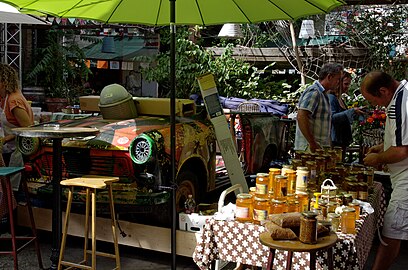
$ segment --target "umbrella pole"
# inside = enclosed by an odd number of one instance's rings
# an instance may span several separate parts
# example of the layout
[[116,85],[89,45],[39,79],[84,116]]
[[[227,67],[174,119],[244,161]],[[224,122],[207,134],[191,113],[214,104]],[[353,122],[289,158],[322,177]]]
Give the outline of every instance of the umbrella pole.
[[170,110],[171,132],[171,160],[172,186],[172,216],[171,239],[172,270],[176,270],[176,222],[177,218],[176,207],[176,193],[177,191],[175,157],[176,153],[176,138],[175,115],[175,102],[176,94],[175,96],[176,86],[176,71],[175,73],[176,65],[176,42],[175,7],[175,0],[169,0],[170,2],[170,44],[170,88],[171,92],[170,99]]

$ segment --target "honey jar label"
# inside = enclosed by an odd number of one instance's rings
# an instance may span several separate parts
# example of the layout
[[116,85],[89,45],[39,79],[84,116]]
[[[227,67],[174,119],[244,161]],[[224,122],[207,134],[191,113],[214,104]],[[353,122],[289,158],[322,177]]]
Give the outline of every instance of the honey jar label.
[[267,219],[267,214],[268,214],[267,210],[262,210],[254,209],[253,212],[253,219],[259,221],[263,221]]
[[241,207],[237,206],[235,212],[235,216],[238,218],[248,218],[249,216],[249,208],[245,207]]
[[256,184],[256,193],[258,194],[262,194],[266,195],[268,191],[268,185],[260,184]]

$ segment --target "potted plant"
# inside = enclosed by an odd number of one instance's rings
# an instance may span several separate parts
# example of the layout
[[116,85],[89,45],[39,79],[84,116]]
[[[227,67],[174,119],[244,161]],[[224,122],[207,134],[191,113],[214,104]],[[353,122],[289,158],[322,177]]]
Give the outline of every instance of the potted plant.
[[60,111],[68,105],[73,104],[77,98],[79,93],[84,90],[83,86],[88,77],[90,70],[85,63],[85,56],[83,51],[78,45],[77,40],[78,38],[72,30],[63,30],[54,27],[47,31],[47,45],[43,48],[38,48],[37,54],[39,60],[31,71],[27,76],[28,79],[36,80],[37,85],[44,87],[46,102],[49,111]]

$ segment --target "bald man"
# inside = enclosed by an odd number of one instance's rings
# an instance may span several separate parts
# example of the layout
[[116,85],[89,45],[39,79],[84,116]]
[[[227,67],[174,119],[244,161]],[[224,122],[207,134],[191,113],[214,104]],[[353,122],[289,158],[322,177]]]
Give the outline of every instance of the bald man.
[[386,73],[379,71],[369,72],[363,80],[361,86],[362,95],[373,105],[386,106],[387,116],[385,128],[384,143],[370,148],[364,160],[365,165],[374,166],[386,163],[390,171],[392,188],[391,198],[384,217],[384,224],[382,234],[383,243],[379,246],[373,268],[373,270],[384,270],[389,268],[398,255],[400,248],[401,240],[408,240],[408,112],[407,108],[408,100],[408,84],[406,80],[399,82]]

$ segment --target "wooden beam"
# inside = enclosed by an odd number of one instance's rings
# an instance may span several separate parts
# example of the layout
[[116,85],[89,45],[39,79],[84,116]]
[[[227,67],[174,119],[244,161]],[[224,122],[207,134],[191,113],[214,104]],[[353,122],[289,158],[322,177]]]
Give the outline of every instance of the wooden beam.
[[[165,228],[129,222],[130,221],[119,221],[121,229],[128,235],[125,238],[118,234],[118,240],[119,244],[124,245],[167,253],[171,253],[171,232],[169,228]],[[192,257],[197,241],[201,235],[200,233],[195,233],[177,230],[176,239],[177,239],[176,248],[177,255]],[[49,209],[33,207],[34,217],[37,229],[51,231],[52,210]],[[97,230],[96,235],[98,240],[109,242],[113,242],[111,235],[110,219],[97,217]],[[84,237],[84,215],[71,213],[68,234],[70,235]],[[23,226],[29,226],[30,223],[26,207],[18,206],[18,225]],[[63,221],[66,214],[63,212]]]

